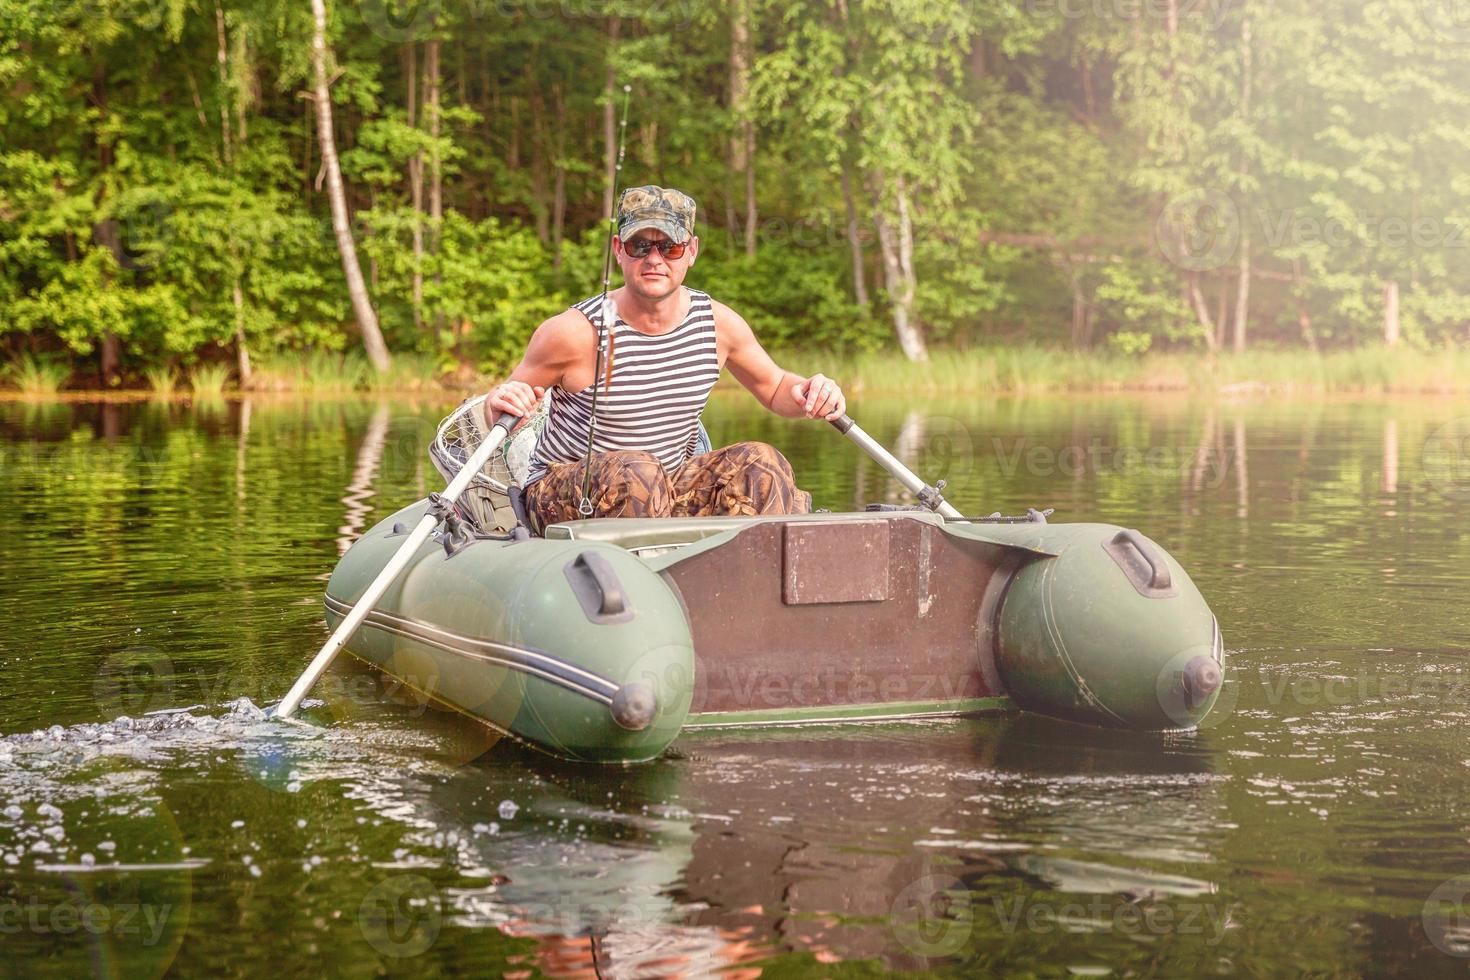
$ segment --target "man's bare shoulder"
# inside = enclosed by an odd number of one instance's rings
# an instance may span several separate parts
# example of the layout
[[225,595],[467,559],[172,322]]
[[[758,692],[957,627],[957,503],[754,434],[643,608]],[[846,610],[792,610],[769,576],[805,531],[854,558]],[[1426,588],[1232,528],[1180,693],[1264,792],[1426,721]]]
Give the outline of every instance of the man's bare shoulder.
[[570,307],[545,320],[537,329],[537,333],[545,332],[549,335],[566,339],[575,342],[584,342],[590,340],[594,330],[588,317],[575,307]]
[[588,318],[575,308],[568,308],[545,320],[535,329],[531,344],[548,354],[574,355],[592,348],[595,344],[595,332]]
[[711,298],[711,306],[717,330],[723,333],[731,335],[738,334],[751,334],[751,329],[743,317],[729,306]]

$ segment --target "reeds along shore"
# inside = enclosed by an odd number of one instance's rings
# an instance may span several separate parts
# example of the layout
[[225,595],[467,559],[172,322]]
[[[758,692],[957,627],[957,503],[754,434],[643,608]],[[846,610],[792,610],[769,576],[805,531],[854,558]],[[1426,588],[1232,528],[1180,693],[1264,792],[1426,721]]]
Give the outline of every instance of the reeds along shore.
[[850,392],[940,395],[975,392],[1017,394],[1075,391],[1170,391],[1235,394],[1276,392],[1300,394],[1470,394],[1470,349],[1448,348],[1433,350],[1375,347],[1317,353],[1306,351],[1257,351],[1241,354],[1161,353],[1133,356],[1048,349],[1028,344],[961,351],[936,351],[927,362],[915,363],[884,353],[832,358],[808,351],[785,358],[781,363],[800,374],[821,371],[840,380]]
[[[1425,394],[1470,396],[1470,348],[1419,349],[1375,347],[1317,353],[1305,351],[1256,351],[1243,354],[1155,353],[1139,356],[1057,350],[1031,345],[935,351],[926,362],[912,363],[891,352],[831,356],[813,350],[775,352],[779,363],[806,376],[819,371],[838,380],[850,394],[916,394],[936,396],[981,393],[1022,395],[1061,392],[1151,391],[1214,394]],[[245,390],[330,395],[366,392],[477,391],[499,379],[467,368],[446,372],[442,360],[399,356],[388,374],[375,374],[360,354],[316,351],[259,364]],[[144,372],[131,392],[161,398],[218,395],[243,388],[226,364],[203,364],[176,372],[155,367]],[[3,371],[1,391],[12,397],[80,396],[94,389],[64,366],[25,359]],[[722,384],[735,385],[727,374]]]

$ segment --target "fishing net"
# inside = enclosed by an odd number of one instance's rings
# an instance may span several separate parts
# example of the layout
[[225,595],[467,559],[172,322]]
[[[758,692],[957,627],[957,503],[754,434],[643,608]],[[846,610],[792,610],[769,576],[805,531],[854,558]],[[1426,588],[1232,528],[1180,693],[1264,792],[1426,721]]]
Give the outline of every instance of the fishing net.
[[[461,514],[485,531],[509,531],[517,524],[509,498],[509,486],[523,486],[529,473],[531,453],[546,423],[550,400],[548,391],[530,418],[515,430],[472,481],[457,504]],[[485,417],[485,394],[467,400],[441,422],[428,454],[445,482],[452,480],[465,466],[492,427]],[[698,420],[695,455],[711,451],[711,441],[702,421]]]
[[[482,529],[507,531],[516,525],[509,498],[509,487],[523,485],[529,470],[531,453],[545,423],[548,399],[544,399],[536,412],[508,438],[474,477],[457,504],[461,513]],[[446,482],[451,481],[463,469],[492,427],[485,417],[485,394],[468,399],[441,422],[429,451],[430,459]]]

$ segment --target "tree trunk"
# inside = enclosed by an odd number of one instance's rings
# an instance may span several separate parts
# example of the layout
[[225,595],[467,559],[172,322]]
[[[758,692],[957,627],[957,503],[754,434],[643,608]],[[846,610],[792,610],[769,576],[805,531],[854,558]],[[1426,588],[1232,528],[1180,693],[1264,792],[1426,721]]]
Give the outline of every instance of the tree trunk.
[[1211,318],[1205,298],[1200,288],[1197,273],[1191,273],[1188,280],[1188,292],[1192,307],[1202,328],[1207,350],[1211,355],[1217,351],[1216,327]]
[[876,181],[879,190],[875,197],[875,216],[885,271],[885,285],[892,308],[896,334],[901,350],[910,361],[918,362],[927,360],[927,352],[921,329],[913,310],[916,290],[916,281],[912,265],[913,238],[906,183],[902,176],[896,181],[895,202],[897,214],[897,228],[893,227],[884,210],[882,193],[884,179],[880,171]]
[[972,39],[967,58],[968,66],[971,77],[977,79],[985,78],[988,74],[989,62],[985,38],[978,33]]
[[567,171],[565,155],[566,102],[564,93],[559,85],[553,88],[553,97],[555,108],[555,129],[552,143],[554,176],[551,222],[551,238],[553,254],[553,269],[560,269],[562,262],[562,247],[565,225],[566,195],[566,175]]
[[[436,37],[426,41],[427,105],[430,142],[430,177],[429,191],[430,249],[437,257],[440,247],[442,232],[443,200],[442,161],[439,140],[441,132],[441,118],[440,109],[442,78],[440,58],[441,40]],[[439,334],[443,327],[443,315],[440,311],[434,317],[434,330],[431,348],[438,350]],[[442,275],[436,270],[434,278],[436,285],[442,283]]]
[[[1245,351],[1251,267],[1249,232],[1249,220],[1241,220],[1240,251],[1233,342],[1233,349],[1237,354]],[[1241,36],[1241,57],[1242,69],[1241,92],[1241,118],[1244,126],[1249,127],[1250,121],[1252,72],[1251,29],[1249,17],[1242,21]],[[1242,197],[1244,196],[1249,172],[1249,158],[1242,149],[1240,168]],[[1248,209],[1242,207],[1242,214],[1248,213]]]
[[753,52],[750,31],[750,0],[734,0],[732,7],[730,60],[729,65],[729,107],[735,128],[730,140],[730,168],[732,173],[743,176],[745,203],[744,228],[744,244],[746,255],[753,258],[756,251],[757,211],[754,170],[755,131],[748,104],[749,80]]
[[735,195],[731,169],[727,167],[724,172],[723,183],[725,208],[727,240],[732,253],[736,246],[736,238],[740,231],[740,221],[735,206]]
[[1305,304],[1299,300],[1297,301],[1298,322],[1303,341],[1309,350],[1314,353],[1318,353],[1318,346],[1316,340],[1311,316]]
[[441,118],[440,107],[442,83],[440,61],[441,40],[432,38],[426,43],[427,105],[430,145],[430,185],[429,206],[432,248],[437,251],[440,237],[443,208],[442,195],[443,190],[441,153],[438,142],[441,132]]
[[[416,332],[422,331],[423,271],[424,238],[421,216],[423,208],[423,163],[422,152],[416,152],[409,158],[407,166],[410,188],[411,210],[412,271],[411,302],[413,323]],[[417,90],[417,43],[411,40],[404,46],[403,53],[406,93],[406,121],[408,126],[416,129],[418,125]]]
[[[105,330],[101,338],[99,352],[99,382],[103,388],[116,387],[121,381],[121,343],[116,334],[110,330]],[[126,259],[119,226],[115,220],[105,220],[94,225],[94,239],[96,243],[109,250],[120,268]],[[110,149],[103,156],[110,157]]]
[[[218,74],[220,87],[220,120],[223,160],[225,168],[232,168],[232,147],[229,111],[231,103],[235,103],[238,113],[239,138],[243,145],[246,132],[243,99],[231,99],[228,56],[228,42],[224,12],[220,2],[216,0],[215,5]],[[232,277],[232,301],[234,310],[237,368],[241,389],[246,388],[251,380],[252,370],[245,332],[244,298],[240,279],[238,254],[231,246],[231,264],[236,270]]]
[[755,131],[753,121],[747,120],[744,124],[744,131],[746,152],[745,183],[746,212],[745,217],[745,252],[748,257],[754,258],[756,254],[758,220],[754,165],[755,147]]
[[456,64],[456,85],[458,97],[458,103],[463,106],[471,105],[471,100],[468,91],[466,57],[465,47],[461,43],[460,50],[461,56]]
[[248,388],[253,374],[245,330],[244,298],[240,280],[237,275],[233,281],[232,295],[235,319],[235,338],[239,383],[242,390]]
[[507,166],[513,172],[519,169],[521,164],[521,155],[520,98],[512,95],[509,100],[511,121],[509,144],[507,154]]
[[[99,360],[99,381],[103,387],[111,387],[120,383],[121,344],[116,334],[110,330],[104,330],[100,339]],[[109,250],[120,267],[123,261],[122,245],[118,223],[114,220],[97,222],[93,228],[93,241]],[[99,118],[107,118],[108,97],[105,68],[99,59],[94,63],[92,81],[92,99],[99,112]],[[114,164],[113,145],[102,138],[99,131],[94,130],[91,136],[96,152],[98,171],[104,175]],[[97,205],[100,209],[106,195],[107,181],[98,183]]]
[[1247,322],[1248,318],[1251,265],[1249,249],[1249,233],[1247,223],[1241,222],[1240,252],[1232,348],[1235,353],[1243,353],[1246,347]]
[[236,142],[243,146],[248,137],[246,110],[249,104],[261,102],[259,74],[254,68],[249,56],[247,24],[242,23],[237,25],[233,41],[235,68],[235,83],[232,90],[237,123]]
[[543,245],[550,247],[550,206],[547,199],[547,156],[550,140],[547,130],[546,115],[540,91],[528,74],[528,83],[531,87],[529,97],[529,109],[531,133],[530,175],[531,193],[530,206],[538,238]]
[[222,159],[227,168],[232,166],[232,147],[229,110],[231,104],[228,62],[228,46],[224,11],[218,0],[215,1],[215,12],[217,43],[217,65],[220,89],[219,104],[219,112],[222,143]]
[[1091,312],[1086,293],[1082,286],[1081,276],[1072,270],[1068,276],[1072,294],[1072,347],[1077,350],[1082,350],[1091,346]]
[[1298,317],[1298,321],[1303,341],[1313,353],[1318,353],[1318,346],[1315,337],[1312,320],[1306,304],[1302,297],[1301,292],[1303,281],[1300,259],[1293,259],[1293,281]]
[[1229,318],[1229,287],[1228,276],[1223,273],[1218,276],[1219,282],[1215,320],[1217,332],[1217,348],[1223,348],[1228,340]]
[[311,208],[311,199],[313,191],[312,164],[312,153],[314,141],[310,139],[311,122],[313,110],[309,100],[303,100],[303,107],[304,116],[303,125],[303,200],[307,208]]
[[658,148],[658,119],[652,119],[640,126],[641,159],[649,171],[659,175],[658,183],[662,183],[662,171]]
[[314,77],[313,99],[315,103],[319,141],[335,236],[351,301],[367,355],[375,370],[381,373],[389,370],[391,360],[365,285],[357,257],[334,138],[332,112],[327,74],[326,14],[324,0],[311,0],[314,22],[311,53]]
[[553,269],[560,269],[562,262],[562,246],[564,235],[566,199],[566,168],[559,164],[555,170],[553,191],[552,228],[551,234],[553,255]]
[[1097,100],[1093,78],[1091,61],[1084,58],[1080,64],[1079,71],[1083,97],[1084,115],[1090,124],[1095,124],[1097,117]]
[[861,307],[866,308],[870,301],[866,281],[859,224],[852,186],[849,162],[844,158],[842,162],[841,184],[846,214],[846,235],[850,252],[853,275],[854,301]]
[[616,76],[616,49],[620,37],[621,25],[620,17],[615,15],[609,19],[607,41],[608,39],[604,86],[603,136],[604,140],[605,185],[602,215],[611,215],[615,203],[614,198],[617,176],[617,159]]
[[1400,337],[1399,300],[1399,289],[1397,280],[1388,280],[1384,285],[1384,342],[1386,346],[1392,348],[1398,345]]
[[99,373],[102,385],[107,388],[115,387],[121,383],[120,367],[121,363],[121,347],[120,340],[116,334],[111,331],[105,331],[101,341],[99,360]]

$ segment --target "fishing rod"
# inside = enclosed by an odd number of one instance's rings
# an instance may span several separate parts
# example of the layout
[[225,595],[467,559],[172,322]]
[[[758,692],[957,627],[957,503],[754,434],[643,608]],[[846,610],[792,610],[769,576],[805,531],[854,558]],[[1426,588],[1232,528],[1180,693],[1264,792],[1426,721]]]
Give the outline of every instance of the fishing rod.
[[581,499],[577,510],[583,518],[592,516],[593,510],[590,495],[591,458],[593,454],[599,392],[599,382],[602,378],[604,353],[609,354],[607,377],[601,386],[610,386],[612,344],[612,331],[617,319],[616,305],[609,297],[612,257],[612,243],[616,233],[618,200],[626,143],[626,131],[632,86],[624,83],[623,90],[624,95],[619,132],[619,140],[612,182],[612,210],[609,216],[602,273],[602,290],[599,302],[599,319],[591,402]]

